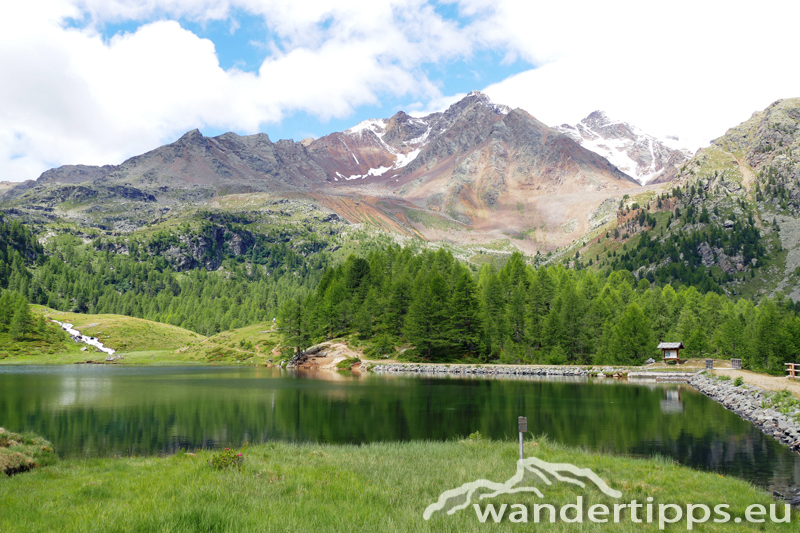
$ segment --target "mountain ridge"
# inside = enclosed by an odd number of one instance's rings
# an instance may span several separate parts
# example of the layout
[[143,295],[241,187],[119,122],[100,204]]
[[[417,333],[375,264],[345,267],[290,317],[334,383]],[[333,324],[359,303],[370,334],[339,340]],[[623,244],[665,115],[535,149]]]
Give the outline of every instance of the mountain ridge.
[[[163,217],[163,212],[209,202],[229,194],[309,195],[376,199],[366,201],[388,226],[403,226],[406,232],[432,239],[475,240],[485,242],[538,229],[546,238],[521,241],[528,252],[563,244],[587,229],[589,222],[585,216],[574,216],[581,208],[592,212],[607,198],[639,185],[600,155],[586,149],[524,111],[493,103],[486,95],[475,91],[442,111],[415,118],[401,111],[387,119],[373,119],[311,141],[280,140],[273,143],[267,134],[240,136],[231,132],[210,138],[193,129],[173,142],[111,166],[68,165],[43,173],[38,180],[18,185],[3,196],[3,207],[44,222],[66,215],[78,223],[123,230],[140,227]],[[413,221],[418,217],[440,219],[449,229],[443,232]],[[560,202],[572,206],[566,210],[549,208]],[[554,203],[546,200],[555,194],[560,199]],[[409,216],[409,209],[423,213]]]

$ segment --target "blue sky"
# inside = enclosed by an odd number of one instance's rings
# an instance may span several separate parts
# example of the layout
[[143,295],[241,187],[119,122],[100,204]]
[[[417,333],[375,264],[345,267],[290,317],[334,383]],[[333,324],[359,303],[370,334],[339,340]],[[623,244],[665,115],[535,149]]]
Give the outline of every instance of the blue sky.
[[[226,70],[234,69],[256,74],[264,61],[270,57],[274,46],[284,51],[281,37],[271,30],[263,17],[240,9],[232,9],[228,18],[221,20],[195,20],[185,17],[174,18],[182,27],[201,38],[213,42],[220,68]],[[422,63],[418,66],[443,95],[462,95],[502,81],[512,75],[535,67],[532,63],[519,59],[508,60],[503,53],[490,49],[477,49],[466,57],[447,60],[436,63]],[[413,112],[426,108],[429,102],[389,93],[382,96],[380,102],[374,105],[362,105],[345,117],[323,119],[303,111],[295,112],[279,120],[262,123],[258,130],[268,134],[272,140],[291,139],[298,141],[307,137],[317,138],[336,131],[341,131],[369,118],[387,118],[399,111]],[[110,43],[116,36],[135,33],[141,25],[161,19],[171,20],[166,13],[156,13],[145,19],[102,23],[94,27],[106,43]],[[474,17],[460,15],[457,4],[432,4],[436,13],[462,27],[473,21]],[[214,124],[197,124],[204,135],[214,136],[230,130]],[[67,26],[77,29],[85,29],[92,23],[88,18],[67,20]],[[240,134],[253,133],[239,130]],[[438,110],[438,105],[430,110]]]
[[35,3],[13,3],[0,21],[0,77],[15,82],[0,84],[0,180],[33,179],[49,167],[65,164],[116,164],[199,127],[204,134],[267,132],[271,139],[317,137],[352,126],[367,118],[387,118],[399,110],[421,113],[440,110],[471,90],[485,91],[495,102],[522,108],[547,124],[575,123],[597,108],[656,135],[677,135],[695,149],[779,98],[800,97],[800,71],[791,68],[800,2],[765,0],[757,5],[740,0],[696,2],[676,0],[669,7],[632,0],[575,0],[557,3],[534,0],[388,0],[378,3],[362,0],[287,2],[283,0],[40,0]]

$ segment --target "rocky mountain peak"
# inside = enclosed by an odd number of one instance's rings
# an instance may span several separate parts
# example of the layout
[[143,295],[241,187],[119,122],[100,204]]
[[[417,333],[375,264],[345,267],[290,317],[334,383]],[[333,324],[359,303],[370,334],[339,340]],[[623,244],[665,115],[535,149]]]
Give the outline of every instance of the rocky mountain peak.
[[193,129],[182,136],[178,139],[177,143],[185,144],[189,144],[204,140],[205,138],[199,130],[200,129]]
[[676,148],[676,139],[660,139],[645,133],[638,128],[620,120],[609,117],[607,113],[598,110],[593,112],[574,126],[564,124],[555,128],[586,148],[605,157],[620,170],[633,177],[642,184],[670,181],[676,174],[681,165],[691,158],[692,153],[686,149]]
[[466,111],[477,106],[482,106],[487,108],[497,115],[504,115],[510,112],[511,108],[505,105],[500,104],[496,104],[485,94],[478,91],[472,91],[463,98],[449,107],[444,113],[444,115],[452,115],[461,114]]

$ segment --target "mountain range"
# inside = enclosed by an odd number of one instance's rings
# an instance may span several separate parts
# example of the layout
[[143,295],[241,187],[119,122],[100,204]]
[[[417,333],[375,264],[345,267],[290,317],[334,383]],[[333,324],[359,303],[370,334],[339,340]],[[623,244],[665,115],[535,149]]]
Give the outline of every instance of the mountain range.
[[[262,192],[277,195],[307,195],[354,222],[362,221],[365,210],[382,224],[434,240],[445,239],[460,242],[484,243],[515,236],[520,247],[530,252],[563,246],[581,235],[607,213],[597,211],[605,201],[641,187],[635,178],[558,129],[548,127],[523,110],[496,104],[483,94],[474,91],[444,111],[415,118],[401,111],[390,118],[365,121],[350,129],[316,139],[271,141],[265,133],[241,137],[233,132],[209,138],[194,129],[176,141],[113,166],[67,165],[44,172],[37,180],[18,184],[3,195],[3,208],[42,222],[59,219],[121,232],[145,225],[167,212],[228,195]],[[357,200],[364,209],[351,209]]]
[[[208,218],[210,210],[246,212],[239,220],[327,221],[331,236],[341,231],[340,223],[361,224],[392,234],[443,243],[467,250],[466,257],[482,253],[505,253],[515,249],[575,265],[624,268],[651,280],[678,280],[739,294],[787,294],[800,301],[800,296],[800,207],[800,99],[779,100],[692,155],[674,139],[658,139],[597,110],[574,126],[549,127],[525,111],[494,103],[485,95],[474,91],[444,111],[416,117],[400,112],[389,118],[368,120],[346,130],[315,139],[273,141],[265,134],[206,137],[194,129],[172,143],[112,166],[68,165],[46,171],[35,181],[0,186],[0,211],[41,227],[56,222],[116,239],[173,221],[173,226],[189,215]],[[230,232],[218,227],[215,239],[198,245],[182,236],[196,257],[177,259],[180,247],[172,250],[176,265],[220,266],[221,257],[205,257],[216,247],[245,252],[257,239],[252,232],[240,232],[224,243]],[[325,246],[307,225],[297,251],[304,255]],[[106,244],[110,249],[125,250],[127,245]]]

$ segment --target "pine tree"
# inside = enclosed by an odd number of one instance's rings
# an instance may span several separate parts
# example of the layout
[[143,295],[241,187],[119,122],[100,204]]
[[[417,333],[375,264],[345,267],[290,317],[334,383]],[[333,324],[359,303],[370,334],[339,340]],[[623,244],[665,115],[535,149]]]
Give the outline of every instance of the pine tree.
[[450,300],[446,281],[437,271],[427,276],[420,273],[415,281],[412,301],[406,316],[404,332],[408,341],[415,345],[417,351],[429,360],[444,354],[450,343],[448,332],[449,320],[448,305]]
[[6,331],[10,328],[11,321],[14,315],[15,308],[11,291],[2,291],[0,298],[0,332]]
[[474,281],[468,271],[463,270],[458,274],[450,305],[450,310],[452,314],[450,332],[453,340],[471,356],[477,352],[482,328],[482,323],[480,319],[480,303],[477,297],[477,289]]
[[361,339],[366,339],[372,337],[374,333],[374,317],[377,313],[378,304],[374,289],[370,290],[367,295],[363,303],[359,308],[355,315],[354,321],[354,325]]
[[31,317],[29,303],[21,297],[16,302],[14,314],[11,320],[10,329],[10,333],[13,339],[18,341],[24,339],[26,334],[31,331],[32,318]]
[[649,324],[642,310],[636,303],[632,303],[625,309],[613,331],[613,335],[610,348],[614,362],[620,364],[641,364],[644,360],[653,350],[652,335]]
[[277,322],[278,328],[282,331],[285,345],[295,349],[295,353],[298,354],[309,345],[309,338],[308,329],[304,315],[304,308],[302,299],[289,299],[283,305],[278,316]]

